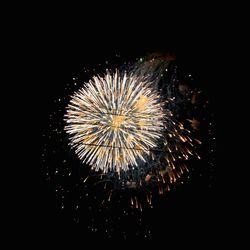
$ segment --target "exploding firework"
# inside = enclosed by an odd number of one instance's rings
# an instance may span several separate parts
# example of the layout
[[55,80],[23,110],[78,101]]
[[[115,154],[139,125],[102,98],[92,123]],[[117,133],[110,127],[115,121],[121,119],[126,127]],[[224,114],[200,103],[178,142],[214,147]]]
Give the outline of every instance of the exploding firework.
[[[124,216],[126,222],[130,213],[144,214],[143,210],[160,205],[159,195],[165,194],[180,184],[189,185],[198,172],[213,164],[212,153],[214,140],[212,119],[205,93],[201,89],[199,84],[189,72],[184,72],[175,59],[166,55],[154,54],[130,64],[113,65],[106,71],[103,65],[92,72],[85,70],[83,74],[74,77],[73,84],[67,83],[64,97],[60,96],[60,101],[56,102],[57,107],[52,111],[50,131],[44,156],[46,167],[46,178],[55,188],[55,192],[60,202],[62,210],[73,211],[72,215],[77,221],[83,217],[92,218],[94,209],[98,214],[102,211],[101,225],[105,225],[109,210],[114,224],[120,225],[119,217]],[[91,231],[95,228],[91,218],[89,224]],[[110,70],[117,67],[119,70]],[[107,230],[112,234],[107,225]],[[69,92],[73,93],[69,98]]]
[[[98,76],[94,77],[72,96],[65,116],[66,125],[65,130],[69,135],[70,145],[75,151],[81,161],[91,166],[92,170],[99,173],[91,176],[99,176],[104,186],[109,191],[107,200],[109,201],[114,191],[122,189],[133,189],[145,193],[147,203],[151,204],[152,191],[156,186],[160,195],[169,190],[171,184],[176,182],[188,169],[186,162],[191,158],[200,157],[195,151],[195,144],[201,144],[200,140],[195,139],[186,125],[177,120],[181,108],[180,97],[175,93],[176,89],[176,82],[162,86],[160,77],[165,70],[169,63],[154,62],[150,61],[143,65],[135,65],[128,73],[116,70],[114,74],[108,72],[102,77]],[[179,84],[178,89],[184,98],[194,101],[196,92],[188,91],[187,86]],[[141,206],[136,194],[131,200],[131,204],[137,208]],[[198,128],[198,120],[195,124],[194,131]],[[193,120],[188,119],[184,122],[190,122],[191,126]]]
[[92,166],[95,171],[102,170],[105,174],[109,171],[115,171],[119,173],[121,170],[126,171],[132,166],[138,166],[141,161],[145,163],[146,161],[145,155],[149,155],[151,149],[157,147],[157,141],[162,137],[162,133],[164,126],[164,119],[163,104],[159,101],[160,97],[158,93],[150,87],[152,83],[143,78],[132,75],[123,74],[122,76],[117,72],[114,74],[107,73],[105,77],[95,77],[90,81],[84,87],[74,94],[67,109],[66,119],[67,125],[65,128],[67,133],[70,134],[71,145],[76,149],[76,152],[81,160]]

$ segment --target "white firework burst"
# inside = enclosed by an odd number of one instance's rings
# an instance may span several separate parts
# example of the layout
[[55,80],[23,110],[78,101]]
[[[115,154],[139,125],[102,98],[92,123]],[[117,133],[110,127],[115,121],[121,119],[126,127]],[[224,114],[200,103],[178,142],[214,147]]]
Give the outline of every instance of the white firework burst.
[[70,135],[70,144],[75,150],[79,158],[84,162],[90,165],[95,171],[102,170],[105,174],[109,171],[115,171],[119,173],[122,170],[126,171],[132,166],[136,167],[140,162],[144,162],[151,149],[157,147],[157,143],[162,136],[164,117],[163,105],[160,101],[160,96],[151,86],[152,83],[146,79],[132,74],[129,75],[125,73],[121,75],[117,70],[114,74],[108,73],[103,77],[98,76],[89,81],[86,85],[73,95],[67,108],[67,112],[65,116],[67,125],[65,127],[66,132]]

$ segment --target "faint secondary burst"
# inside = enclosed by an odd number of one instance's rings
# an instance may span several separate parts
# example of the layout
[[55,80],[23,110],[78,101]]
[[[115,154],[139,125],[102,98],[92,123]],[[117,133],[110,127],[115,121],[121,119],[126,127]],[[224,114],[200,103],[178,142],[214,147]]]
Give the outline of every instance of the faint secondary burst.
[[65,116],[67,125],[65,127],[66,132],[70,135],[70,144],[75,150],[79,158],[84,162],[90,165],[96,171],[100,170],[105,173],[112,171],[120,173],[121,170],[126,171],[131,167],[137,167],[142,162],[146,162],[147,157],[152,149],[156,148],[159,141],[163,136],[164,122],[164,111],[160,96],[151,86],[152,83],[145,78],[130,74],[122,74],[117,71],[114,74],[108,73],[103,77],[98,76],[89,81],[86,85],[73,95],[71,100],[67,108],[67,112]]

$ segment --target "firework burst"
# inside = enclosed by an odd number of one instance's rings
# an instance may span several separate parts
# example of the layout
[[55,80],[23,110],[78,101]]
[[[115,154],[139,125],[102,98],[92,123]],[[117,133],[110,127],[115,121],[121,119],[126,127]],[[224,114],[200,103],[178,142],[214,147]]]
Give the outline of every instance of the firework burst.
[[[171,198],[180,194],[183,189],[196,187],[191,184],[202,177],[206,186],[206,178],[210,186],[215,164],[214,151],[215,147],[214,122],[210,104],[198,81],[193,78],[192,72],[187,72],[171,57],[161,53],[148,56],[126,64],[121,57],[121,65],[101,65],[91,70],[84,68],[80,74],[74,76],[72,83],[65,83],[65,92],[63,96],[58,96],[51,107],[48,131],[43,133],[44,143],[44,150],[42,155],[45,179],[53,189],[63,216],[69,215],[73,222],[85,224],[89,231],[102,233],[107,237],[125,236],[131,234],[144,235],[141,222],[146,223],[146,217],[150,214],[158,215],[161,210],[164,217],[170,203],[177,201]],[[184,184],[180,192],[173,191]],[[152,233],[150,220],[148,235]],[[137,215],[140,220],[135,224]],[[164,209],[157,210],[163,204]],[[170,190],[174,195],[167,195]],[[74,94],[69,98],[69,92]],[[71,149],[76,152],[71,155]],[[126,229],[128,224],[133,226]],[[117,66],[119,70],[113,71]],[[101,74],[106,68],[106,73]]]
[[159,140],[163,137],[164,121],[165,114],[159,93],[152,88],[152,83],[145,78],[134,75],[121,74],[117,71],[113,74],[108,73],[103,77],[93,77],[86,85],[73,95],[70,103],[67,108],[66,119],[67,124],[65,128],[66,132],[70,135],[70,144],[75,150],[80,159],[90,165],[96,171],[100,170],[105,173],[111,171],[116,171],[119,175],[121,170],[126,171],[132,166],[137,168],[141,163],[145,163],[150,151],[158,146]]

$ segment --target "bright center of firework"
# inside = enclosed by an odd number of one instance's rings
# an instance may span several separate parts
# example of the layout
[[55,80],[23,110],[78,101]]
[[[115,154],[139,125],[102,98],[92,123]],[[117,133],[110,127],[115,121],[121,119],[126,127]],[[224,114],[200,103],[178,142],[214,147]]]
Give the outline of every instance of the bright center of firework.
[[146,157],[149,153],[151,149],[156,147],[159,140],[162,136],[163,124],[164,117],[162,105],[159,100],[159,96],[155,90],[151,87],[151,82],[133,75],[128,76],[124,73],[121,77],[118,71],[114,74],[107,73],[104,77],[95,77],[87,83],[84,87],[74,94],[67,108],[66,120],[67,124],[65,128],[66,132],[70,135],[71,146],[74,147],[77,154],[82,161],[92,166],[96,171],[101,170],[105,173],[109,171],[115,171],[119,172],[128,170],[131,165],[135,167],[146,162]]
[[112,126],[114,126],[114,128],[118,128],[121,127],[122,123],[124,122],[125,118],[124,116],[116,115],[118,116],[113,116],[112,122]]

